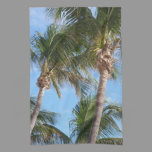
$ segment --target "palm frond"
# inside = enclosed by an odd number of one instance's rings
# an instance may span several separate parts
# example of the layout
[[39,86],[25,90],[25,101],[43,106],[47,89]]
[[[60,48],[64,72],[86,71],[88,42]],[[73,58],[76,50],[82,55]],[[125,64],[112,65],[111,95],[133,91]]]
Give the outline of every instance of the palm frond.
[[[69,137],[73,138],[74,136],[78,137],[76,139],[76,143],[86,143],[86,142],[88,138],[89,134],[93,119],[95,108],[95,97],[92,97],[90,96],[86,98],[81,100],[76,106],[73,110],[73,115],[74,113],[75,118],[71,120],[69,124],[71,131],[71,136]],[[114,120],[121,120],[122,116],[122,111],[121,106],[113,104],[110,104],[105,101],[106,105],[104,108],[99,131],[98,138],[108,137],[112,136],[121,131],[116,121]]]
[[111,144],[114,145],[112,144],[117,145],[122,145],[123,143],[123,138],[104,138],[97,140],[97,142],[95,143],[100,144]]
[[[50,78],[53,85],[59,97],[61,97],[61,95],[59,87],[61,87],[64,81],[66,82],[68,81],[75,89],[78,96],[83,97],[81,96],[86,96],[88,91],[90,87],[91,81],[90,76],[84,76],[89,74],[88,70],[84,63],[85,62],[87,62],[85,56],[84,58],[85,55],[81,54],[81,50],[80,50],[82,45],[78,46],[80,40],[76,39],[74,35],[69,31],[63,28],[63,29],[55,25],[50,25],[47,29],[46,34],[42,35],[38,32],[34,36],[32,40],[32,44],[33,52],[32,56],[35,55],[33,59],[36,59],[36,63],[37,62],[41,63],[41,73],[46,72],[51,72]],[[80,42],[84,44],[86,42]],[[83,58],[84,62],[82,64]],[[84,74],[81,73],[86,73]]]
[[117,70],[119,69],[114,65],[114,69],[111,75],[111,78],[115,80],[116,79],[119,77],[119,73],[121,73]]
[[[40,110],[35,126],[31,134],[31,138],[32,144],[44,144],[63,143],[72,143],[72,142],[68,136],[64,134],[61,130],[58,129],[54,126],[52,126],[56,123],[56,119],[58,115],[56,113],[47,111],[45,110]],[[36,98],[32,97],[30,99],[30,105],[31,115],[34,108],[36,102]]]
[[50,76],[50,78],[55,89],[59,98],[61,97],[61,94],[60,89],[58,85],[57,81],[53,73],[51,73]]

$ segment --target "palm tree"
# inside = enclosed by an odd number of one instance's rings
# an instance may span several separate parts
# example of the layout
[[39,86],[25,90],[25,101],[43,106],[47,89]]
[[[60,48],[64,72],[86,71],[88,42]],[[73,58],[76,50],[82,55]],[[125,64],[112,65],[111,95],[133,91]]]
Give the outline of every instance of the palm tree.
[[113,56],[114,52],[118,47],[120,42],[120,37],[121,15],[121,8],[117,7],[112,7],[96,8],[96,15],[92,14],[90,9],[86,7],[87,8],[81,7],[69,7],[67,8],[47,8],[47,13],[48,11],[49,15],[55,14],[56,18],[64,18],[69,28],[79,39],[86,40],[90,45],[89,44],[90,47],[86,49],[86,51],[83,50],[83,55],[85,59],[83,62],[86,61],[85,65],[89,67],[97,69],[99,72],[100,76],[97,94],[96,103],[96,108],[93,121],[88,140],[88,143],[95,143],[99,130],[100,123],[102,115],[105,95],[105,93],[107,81],[111,77],[114,70],[114,65],[116,61]]
[[[54,126],[56,122],[57,113],[51,112],[44,110],[40,110],[37,118],[36,123],[32,131],[31,136],[31,143],[34,144],[41,144],[64,143],[71,143],[71,139],[61,131]],[[36,103],[36,98],[31,97],[30,100],[30,109],[31,115],[33,111]]]
[[121,138],[104,138],[97,140],[97,142],[95,143],[100,144],[108,144],[121,145],[123,144],[123,139]]
[[33,129],[36,122],[37,117],[39,113],[40,107],[42,102],[42,98],[45,90],[50,88],[50,86],[54,87],[59,97],[61,97],[61,93],[59,88],[63,85],[64,82],[70,82],[71,85],[75,88],[77,95],[81,97],[86,95],[89,88],[90,88],[89,84],[91,81],[90,79],[86,79],[81,73],[83,69],[84,73],[86,71],[81,67],[77,61],[77,53],[75,50],[77,43],[74,38],[68,31],[64,29],[54,25],[50,25],[47,29],[46,33],[42,36],[38,31],[33,37],[31,41],[31,57],[32,63],[34,63],[39,66],[41,73],[39,77],[37,83],[38,88],[39,86],[39,91],[37,100],[36,105],[33,112],[31,117],[30,132],[31,133]]
[[[76,136],[76,143],[86,143],[88,139],[91,126],[92,123],[95,110],[95,104],[96,98],[91,98],[91,96],[90,96],[85,99],[81,100],[80,100],[73,110],[73,113],[74,117],[70,122],[70,129],[72,130],[71,137],[72,138]],[[110,104],[106,101],[105,100],[105,105],[103,109],[103,114],[101,120],[97,137],[97,142],[95,143],[100,143],[101,139],[105,139],[104,140],[105,143],[109,141],[111,141],[106,138],[113,136],[118,133],[121,133],[121,131],[116,121],[117,120],[121,120],[122,116],[122,108],[120,105],[114,104]],[[112,140],[111,137],[110,139]]]

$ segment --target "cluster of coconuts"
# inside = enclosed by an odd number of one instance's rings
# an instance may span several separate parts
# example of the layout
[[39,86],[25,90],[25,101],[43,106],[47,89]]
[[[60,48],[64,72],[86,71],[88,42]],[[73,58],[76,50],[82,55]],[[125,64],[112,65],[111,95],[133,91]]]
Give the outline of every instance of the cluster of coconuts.
[[97,60],[96,65],[100,73],[105,69],[107,70],[110,75],[113,71],[113,63],[115,63],[115,59],[113,57],[111,53],[111,49],[102,49],[98,51],[96,55],[97,55]]
[[37,85],[39,88],[44,88],[45,86],[45,89],[49,89],[50,87],[50,79],[49,75],[45,74],[43,74],[38,78]]

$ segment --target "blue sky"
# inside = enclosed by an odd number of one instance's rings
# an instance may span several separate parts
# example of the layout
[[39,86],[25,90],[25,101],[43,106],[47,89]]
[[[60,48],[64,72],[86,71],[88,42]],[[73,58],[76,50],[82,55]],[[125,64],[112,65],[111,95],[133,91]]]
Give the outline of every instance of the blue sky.
[[[55,126],[69,136],[70,135],[69,128],[69,120],[71,120],[73,116],[72,115],[72,110],[75,106],[79,100],[80,99],[76,96],[74,88],[73,88],[68,84],[67,84],[62,88],[61,89],[62,97],[60,100],[58,97],[55,90],[52,87],[48,90],[46,90],[44,95],[41,109],[44,109],[53,112],[59,113],[60,115]],[[46,27],[52,23],[54,22],[53,17],[52,19],[47,17],[45,12],[45,8],[30,8],[30,36],[31,36],[36,32],[34,31],[38,31],[43,34],[46,31]],[[120,75],[119,79],[115,80],[108,80],[106,91],[106,99],[110,102],[115,102],[122,103],[122,79]],[[39,69],[35,66],[31,68],[30,73],[30,95],[33,97],[37,97],[39,89],[36,85],[37,79],[39,77],[40,73]],[[93,76],[98,80],[99,79],[99,75],[97,71],[96,72],[92,72]],[[120,128],[122,128],[121,122],[119,122]],[[119,64],[120,65],[120,69],[121,69],[121,65]]]

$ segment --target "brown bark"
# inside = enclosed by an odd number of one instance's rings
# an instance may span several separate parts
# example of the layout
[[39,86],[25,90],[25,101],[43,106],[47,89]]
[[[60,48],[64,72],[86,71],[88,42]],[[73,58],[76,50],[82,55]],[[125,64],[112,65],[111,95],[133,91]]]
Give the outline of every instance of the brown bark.
[[119,44],[120,43],[120,39],[117,39],[111,50],[111,55],[113,53]]
[[113,57],[112,58],[112,54],[115,50],[119,44],[120,40],[121,39],[117,39],[111,50],[109,50],[107,43],[105,47],[105,48],[101,50],[97,53],[97,59],[96,66],[100,74],[100,79],[97,93],[96,106],[95,113],[92,124],[88,140],[88,144],[89,143],[95,144],[98,135],[100,123],[102,115],[103,108],[104,104],[105,93],[106,89],[106,85],[107,81],[113,70],[113,63],[115,63],[115,61]]
[[100,74],[100,79],[97,93],[96,106],[95,113],[92,125],[90,132],[89,138],[88,139],[88,143],[94,144],[96,143],[96,139],[98,134],[100,123],[102,115],[103,108],[104,104],[104,99],[105,95],[106,85],[108,78],[109,75],[107,70],[105,68]]
[[31,117],[30,131],[30,135],[35,125],[37,118],[37,117],[39,113],[42,101],[43,95],[44,95],[45,87],[41,88],[40,88],[38,96],[37,102]]

